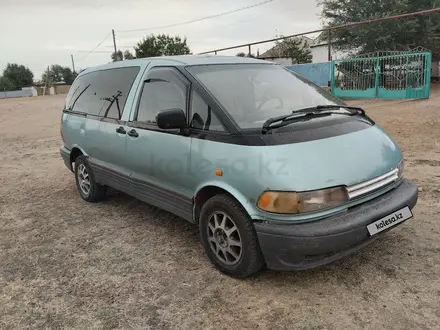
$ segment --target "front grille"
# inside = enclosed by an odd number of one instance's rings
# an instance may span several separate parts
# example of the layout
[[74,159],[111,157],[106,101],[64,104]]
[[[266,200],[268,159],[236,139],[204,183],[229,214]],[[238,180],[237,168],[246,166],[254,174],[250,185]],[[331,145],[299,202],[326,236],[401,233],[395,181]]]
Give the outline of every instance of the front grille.
[[363,182],[355,185],[349,186],[347,188],[348,195],[350,200],[354,199],[363,195],[367,194],[384,187],[393,182],[397,181],[399,177],[398,174],[398,170],[397,168],[383,175],[368,181]]

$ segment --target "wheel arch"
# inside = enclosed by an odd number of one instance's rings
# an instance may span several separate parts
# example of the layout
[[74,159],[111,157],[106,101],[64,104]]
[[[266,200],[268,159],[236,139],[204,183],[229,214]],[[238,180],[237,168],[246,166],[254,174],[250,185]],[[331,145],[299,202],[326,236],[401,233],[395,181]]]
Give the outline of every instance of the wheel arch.
[[193,199],[193,221],[197,224],[199,220],[201,210],[205,202],[212,197],[219,194],[226,194],[230,196],[238,202],[251,217],[254,209],[253,203],[249,200],[240,192],[236,189],[229,185],[222,182],[211,182],[203,185],[199,186]]
[[71,150],[70,153],[70,164],[74,163],[77,157],[81,155],[88,156],[86,152],[80,147],[76,145],[74,145]]

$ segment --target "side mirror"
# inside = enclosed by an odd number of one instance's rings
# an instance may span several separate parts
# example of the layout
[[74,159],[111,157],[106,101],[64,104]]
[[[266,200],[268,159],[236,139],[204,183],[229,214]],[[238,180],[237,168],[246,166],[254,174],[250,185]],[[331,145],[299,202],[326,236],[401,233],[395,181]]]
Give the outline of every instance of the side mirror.
[[182,129],[186,127],[186,117],[184,111],[180,109],[169,109],[171,110],[166,110],[158,113],[156,116],[156,122],[158,127],[162,129]]

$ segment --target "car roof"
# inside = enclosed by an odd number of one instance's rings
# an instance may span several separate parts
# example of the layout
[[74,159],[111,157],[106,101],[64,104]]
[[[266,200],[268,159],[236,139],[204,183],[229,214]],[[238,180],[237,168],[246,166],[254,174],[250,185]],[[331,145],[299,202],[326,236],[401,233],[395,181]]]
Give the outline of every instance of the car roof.
[[130,60],[119,61],[88,68],[80,74],[87,73],[99,70],[133,66],[146,64],[144,62],[154,62],[156,61],[162,65],[186,66],[187,65],[203,65],[226,64],[274,64],[271,62],[252,58],[233,56],[204,55],[203,55],[182,55],[178,56],[167,56],[153,57]]

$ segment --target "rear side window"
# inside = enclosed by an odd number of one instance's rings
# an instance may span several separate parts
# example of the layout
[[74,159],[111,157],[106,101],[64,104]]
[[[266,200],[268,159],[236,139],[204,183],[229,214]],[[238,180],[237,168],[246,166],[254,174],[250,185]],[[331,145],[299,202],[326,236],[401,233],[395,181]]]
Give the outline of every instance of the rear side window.
[[66,104],[66,109],[71,111],[85,113],[96,116],[116,119],[120,119],[129,93],[134,81],[140,70],[140,67],[125,67],[98,71],[83,75],[77,79],[70,89]]

